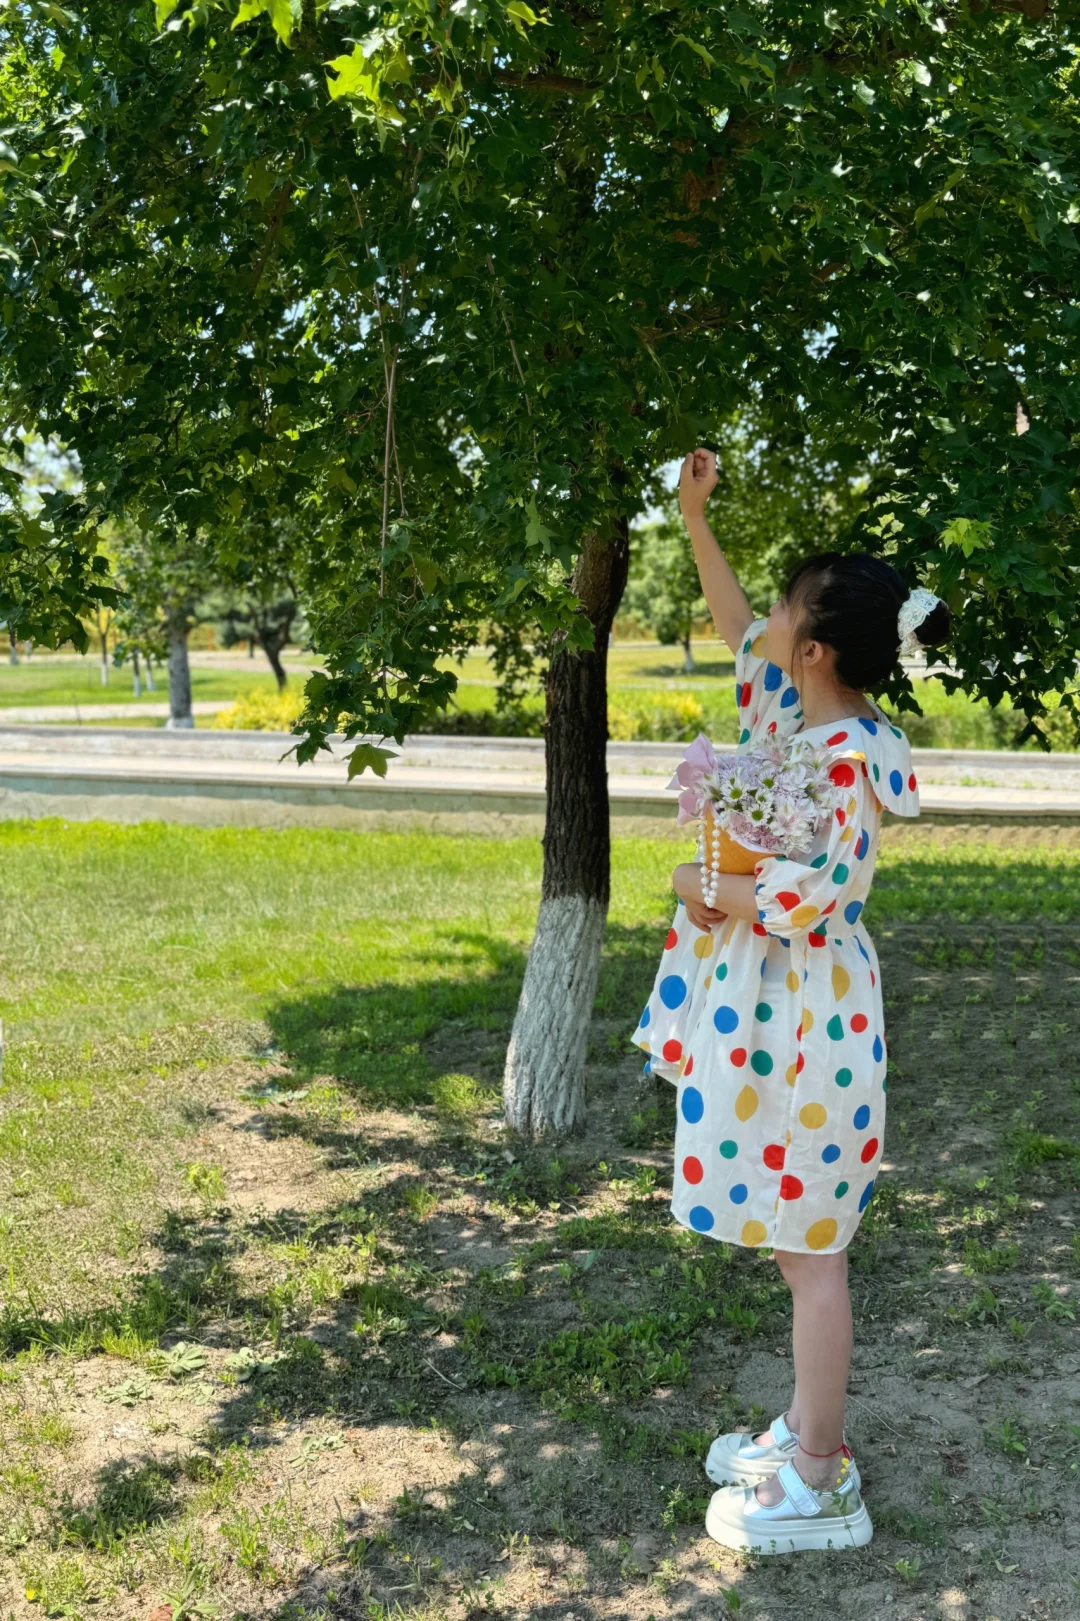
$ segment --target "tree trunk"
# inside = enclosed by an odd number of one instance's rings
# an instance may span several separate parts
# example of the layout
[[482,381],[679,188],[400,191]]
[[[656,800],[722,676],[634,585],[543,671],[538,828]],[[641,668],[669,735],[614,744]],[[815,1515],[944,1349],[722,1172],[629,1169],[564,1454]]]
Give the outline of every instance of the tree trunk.
[[682,644],[684,652],[684,672],[689,674],[694,672],[696,668],[696,664],[691,651],[691,636],[689,632],[682,638]]
[[147,692],[152,692],[156,690],[154,681],[152,661],[148,653],[146,657],[145,684]]
[[287,674],[283,666],[279,654],[284,642],[277,646],[272,636],[260,637],[260,643],[275,676],[279,693],[283,692],[287,685]]
[[140,658],[138,648],[133,650],[133,696],[138,699],[141,695]]
[[9,628],[9,662],[12,666],[20,663],[17,642],[15,632]]
[[189,729],[194,727],[192,708],[190,667],[188,655],[188,636],[190,625],[187,613],[182,608],[171,610],[166,618],[169,649],[169,692],[170,714],[166,724],[167,729]]
[[629,553],[628,524],[621,519],[610,537],[586,536],[572,584],[594,629],[594,650],[576,653],[562,645],[553,652],[547,682],[545,739],[547,803],[541,906],[504,1067],[504,1103],[508,1124],[533,1139],[579,1130],[585,1116],[584,1057],[599,968],[602,937],[609,897],[610,830],[606,764],[607,718],[606,675],[609,631],[626,583]]

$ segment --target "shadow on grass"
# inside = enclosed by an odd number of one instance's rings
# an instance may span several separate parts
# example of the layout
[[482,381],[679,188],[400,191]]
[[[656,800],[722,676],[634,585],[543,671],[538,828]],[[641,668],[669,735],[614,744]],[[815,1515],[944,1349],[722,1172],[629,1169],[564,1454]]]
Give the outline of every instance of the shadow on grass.
[[[594,1029],[591,1140],[505,1158],[499,1134],[478,1116],[439,1117],[439,1078],[458,1069],[487,1089],[497,1077],[521,979],[523,952],[480,933],[449,935],[441,973],[424,984],[343,986],[280,1002],[267,1016],[296,1086],[326,1080],[371,1111],[393,1109],[390,1129],[377,1133],[311,1112],[263,1110],[237,1128],[305,1138],[341,1170],[382,1162],[394,1170],[323,1209],[167,1216],[156,1236],[161,1266],[126,1283],[124,1304],[91,1318],[7,1320],[7,1351],[36,1341],[85,1354],[198,1340],[210,1353],[248,1351],[257,1364],[230,1386],[218,1358],[198,1481],[238,1562],[266,1594],[238,1617],[424,1617],[490,1614],[500,1607],[499,1575],[530,1549],[535,1587],[511,1602],[534,1618],[645,1616],[651,1606],[680,1617],[715,1613],[720,1595],[695,1569],[655,1597],[630,1550],[636,1534],[656,1534],[654,1565],[699,1533],[707,1492],[700,1457],[716,1430],[769,1421],[733,1398],[730,1387],[749,1354],[788,1348],[788,1295],[767,1258],[673,1229],[663,1188],[646,1158],[625,1166],[619,1205],[583,1218],[573,1211],[603,1185],[643,1098],[627,1031],[652,981],[660,928],[608,930]],[[852,1262],[862,1308],[888,1315],[890,1290],[963,1251],[970,1181],[941,1193],[934,1161],[939,1139],[972,1176],[983,1163],[1001,1179],[1001,1193],[981,1190],[984,1237],[1013,1219],[999,1150],[1011,1131],[1025,1130],[1024,1190],[1048,1198],[1075,1179],[1074,1162],[1038,1124],[1038,1110],[1016,1119],[1014,1076],[1068,1051],[1075,1019],[1064,935],[1044,961],[1040,935],[1002,930],[883,931],[878,943],[894,1001],[891,1057],[900,1083],[894,1169],[856,1237]],[[142,1454],[102,1470],[95,1495],[62,1528],[69,1540],[104,1550],[187,1512],[175,1473]],[[276,1480],[302,1479],[337,1508],[336,1529],[315,1551],[288,1519],[286,1492],[272,1502],[230,1486],[235,1457],[271,1462]],[[738,1578],[743,1601],[775,1602],[768,1571],[749,1567]],[[303,1567],[287,1595],[274,1571],[275,1545]],[[883,1238],[897,1249],[894,1269],[868,1267]],[[977,1276],[971,1298],[981,1312],[1002,1312]],[[869,1570],[868,1553],[848,1553],[854,1583]],[[972,1256],[992,1276],[999,1252],[984,1247]],[[1048,1114],[1071,1106],[1066,1082]],[[327,1459],[332,1479],[320,1489],[317,1459]],[[416,1194],[434,1190],[444,1202],[427,1209]],[[380,1489],[365,1493],[364,1471],[380,1474]],[[1018,963],[1029,971],[1018,998]]]

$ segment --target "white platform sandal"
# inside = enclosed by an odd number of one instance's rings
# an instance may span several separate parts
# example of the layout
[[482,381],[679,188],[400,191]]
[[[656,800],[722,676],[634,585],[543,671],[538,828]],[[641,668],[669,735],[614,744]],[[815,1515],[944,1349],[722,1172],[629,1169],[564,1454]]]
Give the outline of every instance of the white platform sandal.
[[[717,1436],[711,1446],[705,1462],[705,1473],[717,1485],[755,1485],[776,1472],[782,1463],[795,1458],[799,1438],[789,1429],[784,1416],[780,1415],[767,1427],[775,1439],[762,1445],[754,1444],[753,1432],[735,1431]],[[857,1466],[851,1457],[847,1473],[858,1488],[862,1484]]]
[[842,1549],[866,1545],[874,1535],[872,1521],[849,1469],[841,1485],[818,1490],[804,1482],[790,1459],[773,1471],[785,1494],[775,1506],[759,1503],[753,1485],[722,1487],[713,1494],[706,1516],[706,1531],[713,1540],[726,1547],[767,1555],[809,1550]]

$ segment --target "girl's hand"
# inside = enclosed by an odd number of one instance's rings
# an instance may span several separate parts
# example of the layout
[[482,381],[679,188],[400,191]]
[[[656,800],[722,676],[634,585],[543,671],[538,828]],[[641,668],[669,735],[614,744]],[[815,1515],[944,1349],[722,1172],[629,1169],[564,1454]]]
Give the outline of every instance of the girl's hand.
[[680,864],[674,871],[672,882],[676,894],[683,900],[688,917],[694,926],[703,931],[708,932],[726,919],[727,913],[706,906],[702,896],[701,869],[696,862]]
[[699,447],[685,457],[681,468],[678,485],[681,510],[685,520],[702,517],[708,496],[718,483],[716,456],[712,451]]

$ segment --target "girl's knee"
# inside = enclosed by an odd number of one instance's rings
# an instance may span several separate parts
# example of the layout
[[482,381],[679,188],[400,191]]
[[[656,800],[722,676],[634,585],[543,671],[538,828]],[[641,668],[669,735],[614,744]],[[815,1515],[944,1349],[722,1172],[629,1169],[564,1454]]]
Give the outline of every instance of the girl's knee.
[[847,1272],[847,1251],[846,1249],[830,1254],[816,1254],[779,1250],[774,1251],[775,1258],[788,1284],[805,1279],[822,1281],[845,1277]]

